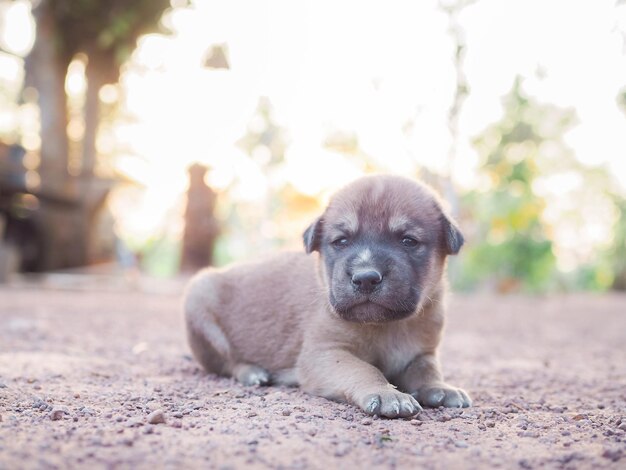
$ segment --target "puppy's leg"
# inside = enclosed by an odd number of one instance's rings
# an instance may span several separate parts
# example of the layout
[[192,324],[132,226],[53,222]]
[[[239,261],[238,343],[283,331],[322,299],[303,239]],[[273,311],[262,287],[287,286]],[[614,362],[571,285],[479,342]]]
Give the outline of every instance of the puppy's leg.
[[270,380],[272,384],[283,385],[289,387],[297,387],[299,384],[295,368],[290,368],[286,369],[282,369],[272,373],[271,376],[271,380]]
[[238,362],[235,358],[229,342],[224,332],[217,322],[214,315],[208,311],[206,305],[200,303],[190,295],[185,305],[185,313],[188,339],[192,353],[205,370],[220,375],[232,376],[244,385],[264,385],[270,382],[270,374],[264,369],[255,365]]
[[419,403],[410,395],[399,391],[387,381],[382,372],[372,365],[356,357],[348,351],[340,349],[304,352],[298,358],[297,372],[301,387],[307,392],[336,400],[346,400],[358,406],[368,414],[389,417],[407,417],[417,414],[421,409]]
[[422,405],[430,407],[437,407],[442,406],[456,408],[462,408],[471,406],[471,400],[467,393],[463,390],[449,385],[444,382],[440,369],[439,363],[435,355],[429,353],[416,356],[408,365],[396,382],[401,389],[411,393]]

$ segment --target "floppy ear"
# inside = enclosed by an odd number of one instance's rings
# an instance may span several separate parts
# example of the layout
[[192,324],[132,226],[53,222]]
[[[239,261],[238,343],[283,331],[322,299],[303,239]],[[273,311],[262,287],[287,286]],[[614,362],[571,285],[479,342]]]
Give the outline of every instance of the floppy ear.
[[321,217],[318,217],[305,231],[303,235],[304,246],[307,254],[309,254],[314,251],[319,251],[320,245],[321,233],[321,229],[323,221]]
[[447,255],[457,255],[464,243],[464,238],[458,227],[454,221],[444,214],[442,216],[443,239]]

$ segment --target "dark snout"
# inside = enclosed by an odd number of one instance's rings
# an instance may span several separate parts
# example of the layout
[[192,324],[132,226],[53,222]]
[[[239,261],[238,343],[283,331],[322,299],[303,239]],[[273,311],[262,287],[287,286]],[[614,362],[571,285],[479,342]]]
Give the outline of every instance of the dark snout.
[[370,293],[374,291],[383,281],[383,277],[381,273],[376,270],[372,269],[367,269],[365,270],[358,270],[354,272],[351,276],[351,281],[352,285],[358,292],[365,293]]

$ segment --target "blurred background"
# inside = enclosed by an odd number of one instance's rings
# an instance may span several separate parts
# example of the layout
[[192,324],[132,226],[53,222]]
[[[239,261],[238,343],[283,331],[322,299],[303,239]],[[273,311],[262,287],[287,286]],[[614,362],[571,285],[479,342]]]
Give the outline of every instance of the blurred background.
[[128,276],[179,277],[207,263],[219,266],[282,247],[301,248],[300,235],[336,189],[364,173],[389,172],[422,179],[441,192],[468,241],[449,269],[455,289],[497,292],[541,292],[626,289],[626,2],[611,0],[507,0],[371,1],[203,0],[0,0],[0,281],[35,273],[104,272]]

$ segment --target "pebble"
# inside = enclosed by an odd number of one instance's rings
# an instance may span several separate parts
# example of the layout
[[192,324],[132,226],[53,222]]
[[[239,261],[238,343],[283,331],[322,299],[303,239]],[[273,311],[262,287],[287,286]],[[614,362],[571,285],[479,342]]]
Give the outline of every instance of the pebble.
[[334,456],[338,457],[342,457],[346,455],[350,452],[351,448],[350,444],[344,443],[343,443],[338,445],[334,453]]
[[140,418],[131,418],[126,421],[125,426],[129,428],[133,428],[143,426],[143,424],[144,424]]
[[468,443],[464,441],[460,440],[461,441],[455,441],[454,444],[457,448],[465,448],[469,447]]
[[147,420],[149,424],[161,424],[165,423],[165,416],[163,411],[159,409],[154,411],[148,415]]
[[55,421],[63,419],[63,418],[66,413],[66,411],[60,408],[54,408],[49,414],[49,418],[53,421]]
[[606,448],[603,450],[602,457],[611,460],[612,462],[616,462],[620,460],[623,456],[623,451],[620,449],[616,449]]
[[626,431],[626,422],[622,423],[618,426],[618,430],[619,429],[623,431]]
[[282,408],[281,414],[284,416],[289,416],[291,415],[291,411],[289,409],[285,408],[283,410]]
[[364,418],[360,423],[361,425],[368,426],[372,424],[372,420],[368,418]]

